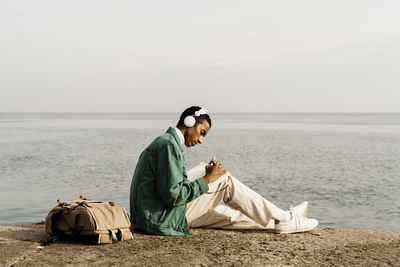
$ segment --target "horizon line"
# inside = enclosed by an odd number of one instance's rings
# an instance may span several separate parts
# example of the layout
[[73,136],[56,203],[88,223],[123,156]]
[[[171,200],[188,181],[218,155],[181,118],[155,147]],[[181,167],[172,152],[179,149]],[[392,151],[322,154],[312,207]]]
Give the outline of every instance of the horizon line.
[[[234,111],[214,111],[209,114],[221,114],[225,113],[234,114],[400,114],[400,111],[394,111],[396,112],[390,111],[246,111],[242,112]],[[61,111],[38,111],[18,112],[14,112],[0,111],[0,114],[61,114],[171,114],[182,113],[174,111],[160,112],[146,112],[130,111],[126,112],[118,111]]]

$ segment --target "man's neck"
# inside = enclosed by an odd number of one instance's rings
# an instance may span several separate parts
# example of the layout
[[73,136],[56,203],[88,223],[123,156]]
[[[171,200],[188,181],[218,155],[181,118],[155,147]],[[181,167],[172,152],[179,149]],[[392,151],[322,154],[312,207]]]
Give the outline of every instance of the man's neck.
[[177,125],[176,128],[178,128],[184,136],[186,129],[186,127],[179,125]]

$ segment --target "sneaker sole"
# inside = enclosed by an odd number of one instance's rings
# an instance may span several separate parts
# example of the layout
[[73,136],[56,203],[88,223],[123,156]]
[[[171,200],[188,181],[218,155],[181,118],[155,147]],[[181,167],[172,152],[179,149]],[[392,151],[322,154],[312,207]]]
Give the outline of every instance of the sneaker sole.
[[319,224],[317,220],[315,220],[315,224],[314,225],[309,227],[309,228],[300,229],[286,230],[281,230],[275,229],[275,233],[281,234],[285,234],[298,233],[310,231],[316,228],[318,225]]
[[317,227],[312,227],[314,228],[308,229],[299,230],[285,231],[275,230],[275,233],[280,234],[285,234],[298,233],[310,231],[316,228]]

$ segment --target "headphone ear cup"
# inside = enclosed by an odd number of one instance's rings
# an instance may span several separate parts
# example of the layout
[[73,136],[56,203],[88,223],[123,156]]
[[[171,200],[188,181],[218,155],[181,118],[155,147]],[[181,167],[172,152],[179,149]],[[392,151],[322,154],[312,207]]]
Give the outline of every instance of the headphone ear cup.
[[194,117],[192,116],[186,116],[184,120],[184,124],[186,127],[190,127],[194,126],[196,121]]

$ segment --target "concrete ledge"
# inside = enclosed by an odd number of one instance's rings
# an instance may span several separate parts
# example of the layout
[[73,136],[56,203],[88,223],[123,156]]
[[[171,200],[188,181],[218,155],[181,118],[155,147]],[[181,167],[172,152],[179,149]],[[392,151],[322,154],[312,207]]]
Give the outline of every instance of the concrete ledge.
[[[192,265],[196,266],[233,265],[306,265],[313,266],[317,265],[376,266],[400,266],[400,233],[384,231],[332,228],[318,228],[306,233],[285,235],[280,235],[257,230],[231,230],[193,229],[193,236],[185,237],[173,237],[146,235],[134,230],[134,240],[106,245],[94,245],[82,242],[52,242],[51,237],[44,233],[44,224],[30,224],[24,225],[0,226],[0,266],[105,266],[116,265],[130,266],[134,265],[143,266],[169,265],[182,266]],[[43,249],[37,247],[41,245],[46,245]]]

